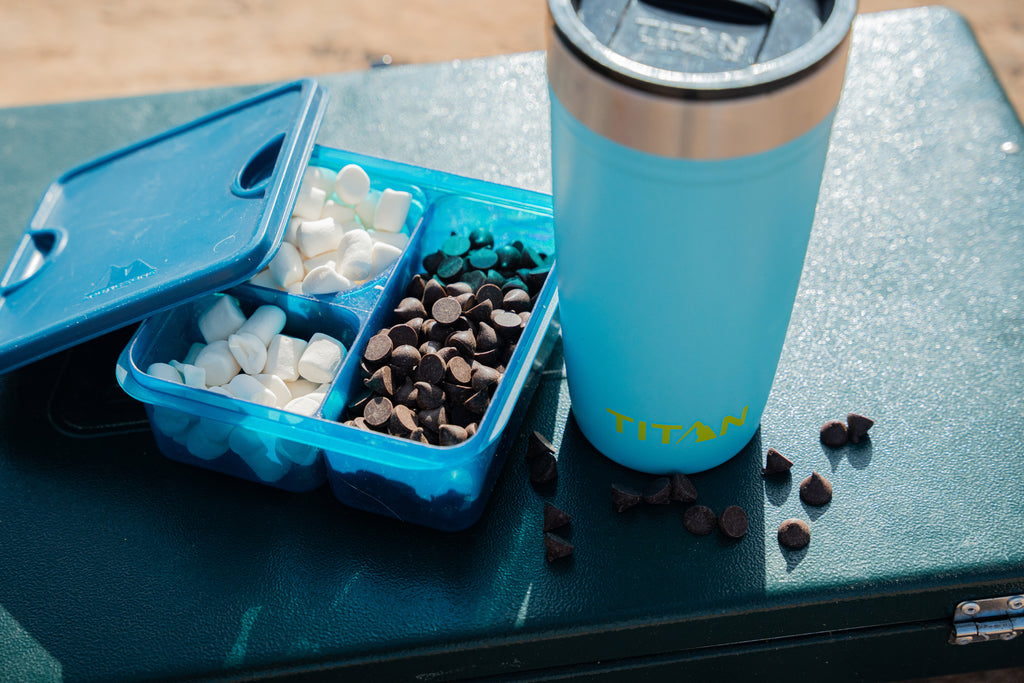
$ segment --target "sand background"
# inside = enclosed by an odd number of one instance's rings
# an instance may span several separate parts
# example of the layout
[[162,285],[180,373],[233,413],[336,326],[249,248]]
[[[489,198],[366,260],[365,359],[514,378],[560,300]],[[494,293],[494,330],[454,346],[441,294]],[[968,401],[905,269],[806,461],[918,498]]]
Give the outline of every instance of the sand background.
[[[543,49],[546,12],[544,0],[304,0],[298,3],[279,0],[86,0],[78,2],[53,0],[0,0],[0,108],[283,80],[315,74],[364,69],[375,65],[437,62]],[[1024,111],[1024,0],[946,0],[942,3],[967,18],[1018,113]],[[967,675],[932,678],[929,683],[1007,683],[1024,680],[1023,668]],[[918,0],[860,0],[860,11],[871,12],[935,4]]]

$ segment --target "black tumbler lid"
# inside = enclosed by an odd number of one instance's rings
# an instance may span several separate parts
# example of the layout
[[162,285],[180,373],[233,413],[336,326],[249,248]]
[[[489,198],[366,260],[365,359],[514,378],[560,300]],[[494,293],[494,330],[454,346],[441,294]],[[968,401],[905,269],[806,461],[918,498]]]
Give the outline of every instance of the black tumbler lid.
[[715,97],[735,95],[737,88],[746,92],[776,88],[796,78],[826,58],[844,39],[856,10],[856,0],[548,0],[554,26],[568,46],[600,72],[651,91],[671,91],[678,96]]

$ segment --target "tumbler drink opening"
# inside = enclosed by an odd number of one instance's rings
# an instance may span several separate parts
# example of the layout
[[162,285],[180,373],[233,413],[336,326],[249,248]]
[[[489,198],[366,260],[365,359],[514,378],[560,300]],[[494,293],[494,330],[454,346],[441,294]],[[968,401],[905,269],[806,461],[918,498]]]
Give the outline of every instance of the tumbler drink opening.
[[740,451],[755,433],[770,390],[786,332],[811,229],[833,116],[841,91],[856,0],[550,0],[547,66],[551,98],[553,194],[562,328],[568,382],[575,420],[593,445],[611,459],[632,468],[652,473],[697,472],[719,465]]

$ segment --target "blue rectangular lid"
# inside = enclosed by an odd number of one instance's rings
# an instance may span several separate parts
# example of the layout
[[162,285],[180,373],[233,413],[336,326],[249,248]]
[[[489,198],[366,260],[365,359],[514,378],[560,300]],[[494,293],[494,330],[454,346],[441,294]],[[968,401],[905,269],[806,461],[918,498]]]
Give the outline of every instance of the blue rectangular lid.
[[326,91],[309,79],[284,85],[68,171],[48,187],[0,280],[0,374],[207,293],[227,288],[251,277],[271,259],[280,244],[326,107]]

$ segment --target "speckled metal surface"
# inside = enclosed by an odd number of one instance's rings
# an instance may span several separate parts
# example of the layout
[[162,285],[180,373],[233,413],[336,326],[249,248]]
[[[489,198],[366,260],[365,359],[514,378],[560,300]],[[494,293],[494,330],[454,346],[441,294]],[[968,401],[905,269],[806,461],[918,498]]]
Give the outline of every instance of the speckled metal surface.
[[[694,478],[703,502],[717,510],[735,502],[747,508],[751,529],[739,542],[686,534],[678,506],[645,506],[618,515],[607,495],[612,481],[640,485],[647,479],[612,464],[594,451],[575,427],[557,359],[548,369],[484,517],[464,534],[438,534],[341,507],[326,492],[291,496],[166,461],[145,434],[82,440],[61,435],[46,424],[49,384],[59,371],[59,358],[0,376],[0,679],[93,680],[294,674],[435,680],[501,675],[635,679],[636,674],[719,679],[874,680],[1023,664],[1019,641],[956,648],[945,643],[957,601],[1024,591],[1024,410],[1024,271],[1020,252],[1024,206],[1024,134],[963,21],[946,10],[933,8],[860,17],[855,27],[848,82],[837,118],[817,219],[782,362],[759,436],[733,461]],[[463,63],[390,69],[324,77],[333,97],[319,141],[323,144],[542,191],[551,188],[543,55],[529,54]],[[243,88],[0,111],[0,259],[5,261],[42,191],[59,172],[87,158],[185,121],[254,91]],[[544,559],[540,519],[544,500],[572,514],[573,560],[549,566]],[[820,423],[851,411],[876,419],[869,443],[827,452],[816,439]],[[526,432],[536,429],[560,447],[558,485],[538,491],[527,482]],[[812,544],[801,552],[782,551],[774,536],[779,522],[794,515],[811,523]],[[796,488],[815,469],[834,484],[834,501],[823,509],[802,505]],[[797,462],[791,477],[766,482],[758,470],[770,445]]]

